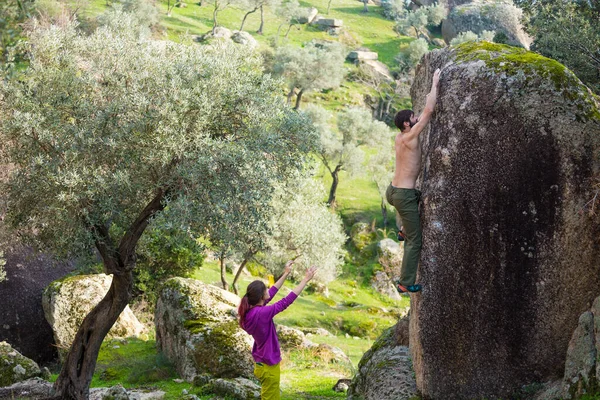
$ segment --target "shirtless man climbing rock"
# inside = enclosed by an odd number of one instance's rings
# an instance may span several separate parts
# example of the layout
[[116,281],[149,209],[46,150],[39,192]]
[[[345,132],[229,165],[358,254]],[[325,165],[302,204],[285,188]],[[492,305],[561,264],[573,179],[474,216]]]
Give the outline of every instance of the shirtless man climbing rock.
[[402,222],[402,229],[399,233],[399,239],[405,239],[403,259],[400,278],[397,284],[397,290],[401,293],[421,291],[422,286],[415,283],[418,265],[420,257],[422,241],[422,235],[418,205],[422,193],[414,187],[421,168],[421,134],[431,119],[437,99],[437,89],[439,80],[440,70],[438,69],[434,72],[431,90],[427,96],[425,108],[418,119],[412,110],[403,110],[398,112],[395,117],[395,124],[400,130],[395,139],[395,171],[393,179],[386,192],[387,201],[396,208]]

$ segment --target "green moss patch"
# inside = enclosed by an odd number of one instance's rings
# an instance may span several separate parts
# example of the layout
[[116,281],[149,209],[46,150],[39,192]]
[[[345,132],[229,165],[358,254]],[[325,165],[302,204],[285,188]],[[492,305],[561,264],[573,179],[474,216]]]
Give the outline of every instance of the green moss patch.
[[523,74],[527,83],[533,83],[532,77],[537,76],[552,83],[557,95],[562,96],[576,104],[579,111],[578,115],[585,120],[594,120],[600,122],[600,113],[598,106],[600,99],[594,94],[567,68],[559,62],[524,49],[507,45],[481,41],[483,42],[471,42],[463,43],[455,47],[455,59],[460,62],[467,62],[480,60],[485,62],[486,66],[496,73],[511,76]]

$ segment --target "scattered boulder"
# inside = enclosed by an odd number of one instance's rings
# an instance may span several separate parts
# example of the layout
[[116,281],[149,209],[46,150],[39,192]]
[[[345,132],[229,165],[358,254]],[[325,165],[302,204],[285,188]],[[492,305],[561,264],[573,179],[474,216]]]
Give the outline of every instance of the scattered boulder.
[[194,279],[172,278],[165,282],[160,292],[155,311],[156,340],[158,347],[175,366],[180,376],[190,382],[199,374],[209,374],[213,377],[219,378],[252,377],[254,362],[251,355],[252,338],[239,327],[236,315],[236,309],[240,301],[238,296],[214,286],[205,284]]
[[52,393],[52,384],[40,378],[30,378],[28,380],[16,383],[6,387],[0,387],[0,399],[10,399],[10,400],[22,398],[32,399],[47,398],[51,397]]
[[310,341],[306,338],[304,333],[300,330],[282,325],[277,325],[277,333],[280,344],[283,349],[289,349],[300,348],[309,346]]
[[[391,327],[384,332],[364,355],[359,363],[358,370],[350,385],[348,392],[348,400],[379,400],[383,399],[406,400],[413,398],[418,394],[408,347],[404,344],[399,343],[399,338],[396,332],[398,327]],[[404,321],[402,326],[406,327],[408,321]]]
[[[108,291],[112,282],[112,275],[97,274],[95,275],[80,275],[68,277],[53,282],[43,291],[42,303],[46,319],[53,329],[56,346],[63,350],[59,352],[62,358],[70,346],[83,320],[90,311],[101,301]],[[107,338],[141,337],[145,332],[145,328],[134,315],[131,309],[127,306],[109,332]]]
[[314,349],[316,356],[322,360],[328,363],[332,363],[339,364],[344,366],[351,367],[352,363],[350,359],[340,348],[326,344],[318,344]]
[[382,271],[377,271],[373,277],[371,285],[376,291],[382,294],[395,300],[400,300],[402,295],[397,291],[395,286],[390,278],[386,273]]
[[390,275],[393,280],[400,277],[403,255],[403,247],[397,242],[392,239],[387,238],[380,241],[377,246],[379,258],[379,263],[386,268],[386,270]]
[[175,6],[178,8],[187,8],[187,3],[183,2],[178,2]]
[[224,27],[216,27],[213,33],[211,31],[212,37],[217,38],[222,38],[229,39],[232,37],[233,33],[232,31]]
[[328,30],[334,28],[341,28],[343,25],[343,20],[339,19],[320,18],[315,20],[315,22],[320,28],[324,30]]
[[114,386],[110,388],[103,394],[102,395],[101,399],[104,400],[130,400],[130,396],[128,395],[127,391],[123,386],[119,384]]
[[[241,44],[249,47],[253,49],[258,47],[258,41],[249,33],[245,31],[234,31],[231,38],[235,43]],[[231,271],[232,273],[239,268],[239,264],[234,267],[232,265]]]
[[394,80],[392,74],[387,66],[383,63],[379,61],[373,60],[364,60],[361,64],[370,71],[377,76],[385,80],[390,82]]
[[306,335],[311,334],[311,335],[324,336],[333,336],[329,331],[323,328],[301,328],[302,332]]
[[224,379],[219,378],[210,381],[210,383],[205,387],[210,393],[214,393],[221,396],[226,396],[238,400],[261,400],[261,387],[253,381],[244,378]]
[[52,329],[44,317],[44,311],[42,305],[42,294],[44,290],[52,281],[62,277],[74,270],[74,265],[69,262],[59,262],[48,255],[37,253],[30,249],[22,246],[17,246],[12,249],[4,251],[6,263],[4,267],[8,279],[0,282],[0,341],[6,341],[23,355],[30,358],[39,363],[46,363],[55,360],[58,356],[54,341]]
[[309,24],[313,22],[317,16],[318,15],[318,11],[316,8],[312,7],[307,10],[307,14],[298,18],[298,22],[301,24]]
[[122,385],[119,384],[109,388],[94,388],[90,389],[90,393],[89,400],[162,400],[165,396],[165,392],[160,390],[156,391],[150,391],[148,392],[140,390],[125,390]]
[[10,386],[18,382],[24,381],[30,378],[41,376],[41,370],[36,362],[24,356],[20,353],[12,348],[7,342],[0,342],[0,387]]
[[339,379],[332,389],[336,392],[341,392],[345,393],[347,392],[352,381],[351,379]]
[[418,278],[425,290],[411,298],[410,348],[419,390],[425,398],[507,398],[524,386],[537,382],[546,382],[563,376],[568,345],[581,313],[587,310],[600,291],[599,221],[580,211],[593,196],[590,183],[598,167],[597,156],[600,152],[600,112],[597,99],[572,72],[558,62],[520,48],[484,42],[471,42],[427,53],[417,67],[411,92],[413,107],[417,113],[423,109],[434,69],[443,67],[435,115],[423,134],[423,172],[417,186],[422,190],[421,217],[424,244]]
[[497,1],[480,1],[459,5],[452,9],[442,25],[442,34],[445,42],[449,44],[459,33],[470,31],[478,35],[485,31],[494,31],[497,33],[504,33],[508,39],[508,44],[523,47],[528,49],[533,40],[524,30],[521,24],[522,14],[522,10],[515,6],[510,0]]
[[347,57],[350,61],[358,61],[373,60],[377,60],[378,58],[378,53],[370,51],[362,51],[356,50],[350,52]]

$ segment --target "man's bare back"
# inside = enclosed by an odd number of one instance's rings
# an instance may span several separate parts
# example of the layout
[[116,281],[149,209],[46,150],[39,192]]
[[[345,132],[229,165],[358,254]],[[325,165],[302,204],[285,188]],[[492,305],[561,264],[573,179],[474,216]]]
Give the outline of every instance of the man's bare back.
[[399,188],[406,188],[411,189],[415,188],[415,184],[420,171],[421,157],[421,143],[420,136],[415,140],[407,141],[404,137],[402,131],[396,135],[395,142],[395,152],[396,156],[394,177],[392,181],[392,185]]
[[437,89],[440,71],[438,68],[434,73],[431,91],[427,96],[426,105],[421,115],[418,119],[413,115],[408,123],[407,120],[395,139],[395,171],[392,183],[393,186],[399,188],[414,189],[420,171],[421,161],[421,138],[420,134],[429,122],[435,106],[437,98]]

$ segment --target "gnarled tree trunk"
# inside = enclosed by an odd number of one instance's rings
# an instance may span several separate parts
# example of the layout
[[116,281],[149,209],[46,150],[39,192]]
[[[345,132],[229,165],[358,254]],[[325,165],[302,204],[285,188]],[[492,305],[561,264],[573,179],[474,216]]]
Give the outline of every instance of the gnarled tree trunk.
[[89,229],[94,235],[97,248],[103,260],[105,272],[114,276],[110,289],[100,302],[84,319],[75,337],[58,378],[54,385],[54,400],[87,400],[89,396],[89,388],[96,365],[98,355],[102,342],[109,331],[127,305],[131,297],[133,281],[132,271],[135,265],[135,248],[149,221],[157,213],[164,209],[164,200],[167,194],[167,189],[159,189],[156,195],[140,214],[121,239],[118,248],[113,244],[109,234],[107,225],[99,224],[90,225]]
[[131,295],[133,279],[131,271],[127,271],[120,274],[114,274],[111,286],[107,294],[97,306],[86,316],[75,337],[60,374],[55,384],[54,389],[57,395],[55,399],[89,399],[89,387],[95,370],[98,354],[103,340],[129,302]]
[[327,202],[328,206],[335,206],[336,198],[336,193],[339,182],[339,171],[341,170],[341,166],[337,165],[335,169],[331,172],[331,175],[333,179],[332,184],[330,190],[329,198]]

